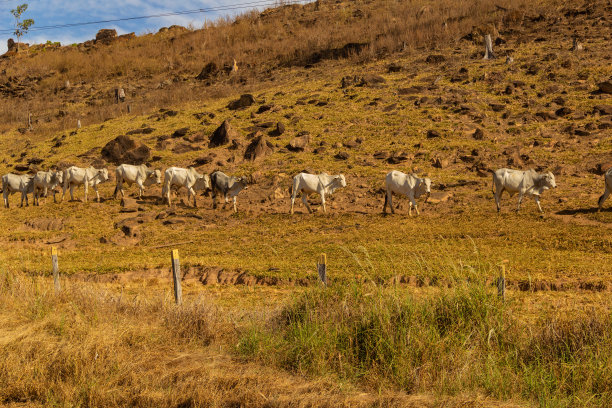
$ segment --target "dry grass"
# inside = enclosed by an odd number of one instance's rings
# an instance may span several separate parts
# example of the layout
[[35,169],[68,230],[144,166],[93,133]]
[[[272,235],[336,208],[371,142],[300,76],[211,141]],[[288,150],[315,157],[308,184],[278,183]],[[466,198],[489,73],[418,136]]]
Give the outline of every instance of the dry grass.
[[[131,106],[138,111],[148,111],[186,101],[200,100],[225,94],[246,84],[248,89],[260,88],[276,78],[279,68],[305,64],[322,58],[352,56],[332,51],[350,43],[364,43],[368,46],[352,57],[356,61],[371,61],[396,52],[438,47],[442,44],[454,43],[474,28],[495,24],[500,31],[521,23],[507,18],[512,12],[502,12],[496,5],[523,10],[528,2],[478,0],[457,2],[446,0],[439,2],[356,1],[341,3],[327,1],[276,8],[260,14],[250,11],[234,20],[223,19],[207,24],[204,28],[187,32],[177,31],[143,36],[87,50],[80,46],[66,46],[61,49],[36,51],[22,57],[3,62],[2,83],[13,77],[27,89],[24,97],[8,98],[0,104],[0,117],[3,131],[24,125],[28,112],[34,114],[36,133],[74,128],[77,117],[84,119],[91,124],[126,113],[113,105],[113,89],[118,86],[126,87]],[[232,62],[233,57],[240,63],[239,76],[230,78],[223,75],[212,81],[214,86],[210,88],[200,84],[194,78],[207,62],[215,62],[219,67]],[[529,3],[528,11],[534,15],[551,6],[551,0]],[[67,79],[72,83],[71,89],[63,89]],[[59,109],[67,113],[57,118]]]

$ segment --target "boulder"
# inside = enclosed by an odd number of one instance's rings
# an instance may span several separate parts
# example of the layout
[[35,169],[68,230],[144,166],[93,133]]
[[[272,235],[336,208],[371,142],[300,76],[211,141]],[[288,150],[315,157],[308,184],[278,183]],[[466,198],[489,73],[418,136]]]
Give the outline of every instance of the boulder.
[[101,150],[101,154],[104,159],[109,162],[118,165],[123,163],[128,164],[138,165],[148,162],[150,155],[150,148],[142,143],[135,141],[128,136],[121,135],[107,143]]
[[389,64],[387,67],[388,72],[390,73],[399,72],[403,70],[403,66],[401,64],[397,63],[394,62],[394,63]]
[[370,87],[374,86],[378,86],[386,82],[386,80],[382,77],[378,75],[372,74],[367,74],[362,77],[359,85],[364,86]]
[[605,162],[597,163],[593,169],[590,171],[598,175],[602,175],[606,173],[608,169],[612,168],[612,161],[608,161],[610,162]]
[[425,61],[428,63],[433,64],[439,64],[446,61],[446,59],[443,55],[439,55],[433,54],[427,57]]
[[273,145],[266,139],[265,135],[261,134],[261,135],[253,139],[251,143],[248,145],[244,154],[244,159],[246,160],[255,161],[268,155],[273,152]]
[[310,136],[308,133],[304,133],[297,136],[293,139],[290,142],[288,146],[287,144],[287,149],[288,149],[295,152],[301,152],[305,150],[308,146],[310,142]]
[[436,138],[441,137],[441,136],[440,132],[431,129],[427,131],[426,136],[428,138]]
[[612,80],[607,80],[609,81],[605,81],[598,84],[599,90],[599,92],[603,93],[612,94]]
[[208,62],[202,70],[198,76],[196,76],[196,79],[202,81],[207,80],[215,76],[219,73],[219,69],[217,65],[213,62]]
[[230,102],[227,106],[228,109],[233,110],[243,109],[252,105],[255,103],[255,98],[250,94],[243,94],[239,99],[234,101]]
[[209,142],[209,148],[217,147],[222,145],[229,144],[230,140],[239,137],[238,132],[233,129],[230,124],[228,120],[225,120],[213,133],[210,137]]
[[350,157],[348,153],[349,152],[343,151],[339,152],[333,157],[339,160],[346,160]]
[[109,44],[113,42],[116,39],[117,35],[117,31],[114,29],[100,29],[96,35],[95,41],[96,43]]
[[599,113],[601,115],[612,115],[612,105],[597,105],[593,108],[593,112],[595,113]]
[[445,168],[449,165],[449,161],[446,159],[442,159],[438,157],[432,159],[432,166],[436,168],[441,168],[439,169]]
[[183,137],[188,133],[189,129],[188,127],[184,127],[184,128],[177,129],[176,132],[175,130],[171,136],[172,138],[176,138]]
[[563,117],[564,117],[574,112],[573,111],[573,110],[567,107],[561,107],[555,111],[556,116]]

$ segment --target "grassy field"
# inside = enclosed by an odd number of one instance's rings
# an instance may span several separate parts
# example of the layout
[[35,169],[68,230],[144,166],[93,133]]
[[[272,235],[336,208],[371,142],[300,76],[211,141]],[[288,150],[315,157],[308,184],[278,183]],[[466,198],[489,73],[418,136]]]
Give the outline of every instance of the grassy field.
[[[487,14],[503,19],[496,51],[515,59],[481,60],[479,41],[457,39],[434,47],[431,39],[421,39],[399,51],[323,61],[308,67],[284,64],[246,84],[223,83],[196,97],[199,87],[184,81],[191,93],[182,99],[169,90],[162,106],[154,99],[128,113],[88,119],[78,132],[58,131],[57,122],[22,135],[13,127],[0,135],[0,172],[4,174],[37,158],[38,168],[85,166],[100,160],[100,148],[116,137],[147,126],[153,132],[129,136],[150,147],[152,167],[188,166],[205,157],[213,158],[197,169],[247,176],[253,183],[238,196],[238,214],[228,209],[213,210],[210,196],[198,196],[199,208],[189,207],[183,191],[172,209],[160,202],[160,186],[149,187],[142,199],[124,209],[113,195],[114,179],[100,187],[102,202],[81,202],[83,190],[77,190],[77,200],[54,203],[50,196],[41,207],[17,208],[18,197],[11,197],[11,208],[0,211],[0,401],[7,406],[274,406],[601,407],[610,406],[612,232],[612,201],[599,213],[595,205],[604,188],[601,168],[612,162],[610,95],[598,91],[598,84],[612,76],[607,53],[611,27],[603,23],[609,6],[601,2],[591,8],[538,14],[536,4],[513,27],[500,7]],[[543,215],[529,197],[516,215],[516,197],[503,196],[501,214],[496,213],[491,187],[491,170],[501,167],[554,171],[558,188],[542,194]],[[396,197],[396,215],[382,215],[384,176],[392,168],[432,178],[433,201],[419,204],[421,216],[408,217],[407,199]],[[309,215],[298,198],[296,215],[289,215],[291,177],[302,170],[344,174],[348,184],[328,200],[328,214],[323,214],[317,197],[310,198],[316,213]],[[185,305],[174,307],[171,288],[170,250],[180,249]],[[208,136],[227,118],[237,134],[233,143],[209,149]],[[258,130],[272,146],[271,153],[252,162],[242,156]],[[63,292],[53,294],[50,252],[57,246]],[[316,262],[321,253],[327,253],[330,287],[324,290],[317,281]],[[570,52],[570,35],[577,26],[585,29],[583,53]],[[506,260],[507,302],[497,299],[495,283]],[[238,111],[226,106],[247,91],[253,94],[256,103]],[[290,143],[305,132],[311,137],[304,151],[292,151]],[[401,39],[389,25],[386,39]],[[278,136],[273,131],[280,121],[287,130]],[[186,136],[166,138],[186,126]],[[353,13],[353,9],[337,7],[333,13]],[[466,30],[467,20],[448,32]],[[441,55],[445,61],[433,63],[429,56]],[[176,115],[165,115],[159,108],[174,109]]]

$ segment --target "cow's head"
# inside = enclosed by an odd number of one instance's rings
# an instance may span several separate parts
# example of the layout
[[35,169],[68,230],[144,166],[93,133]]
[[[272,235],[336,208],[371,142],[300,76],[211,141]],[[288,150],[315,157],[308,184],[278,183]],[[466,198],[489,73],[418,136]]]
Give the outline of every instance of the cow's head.
[[544,189],[556,188],[557,187],[554,175],[552,172],[548,172],[542,175],[542,185]]
[[248,189],[249,182],[247,177],[236,177],[234,181],[234,188],[241,190],[245,190]]
[[345,176],[341,174],[338,175],[334,176],[333,175],[332,179],[327,188],[327,192],[328,190],[329,194],[333,194],[336,189],[346,187],[346,183]]
[[161,171],[158,169],[151,171],[147,173],[147,177],[144,183],[147,186],[155,184],[161,184],[162,181],[161,176]]
[[54,181],[54,183],[61,184],[63,184],[64,173],[62,171],[58,170],[54,171],[52,171],[52,178]]
[[109,180],[109,174],[107,169],[105,168],[101,169],[97,169],[97,175],[100,181],[101,182],[105,182]]
[[425,202],[427,202],[431,193],[431,181],[428,177],[419,179],[419,182],[415,189],[415,197],[417,198],[424,194],[426,194],[426,198]]
[[207,173],[198,177],[197,178],[193,186],[194,191],[195,190],[206,191],[210,189],[210,178]]
[[334,177],[334,181],[337,183],[337,187],[346,187],[347,183],[346,185],[345,175],[341,174]]

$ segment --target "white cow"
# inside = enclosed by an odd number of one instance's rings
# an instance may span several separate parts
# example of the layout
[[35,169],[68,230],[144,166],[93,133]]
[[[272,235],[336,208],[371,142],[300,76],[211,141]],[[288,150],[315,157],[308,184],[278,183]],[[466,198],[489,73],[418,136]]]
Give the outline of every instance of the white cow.
[[598,204],[598,211],[601,211],[603,204],[608,197],[612,192],[612,168],[610,168],[605,174],[604,176],[605,190],[603,195],[599,197]]
[[313,213],[307,201],[307,197],[309,194],[316,193],[321,196],[322,205],[324,213],[326,213],[325,198],[326,195],[332,195],[335,190],[339,188],[346,187],[346,181],[344,175],[329,175],[326,173],[316,175],[305,173],[300,173],[293,178],[291,205],[290,213],[293,214],[294,210],[294,204],[297,194],[302,193],[302,201],[310,213]]
[[20,207],[23,207],[24,199],[28,207],[28,199],[27,194],[33,191],[32,175],[18,175],[9,173],[2,176],[2,189],[5,208],[9,208],[9,195],[17,192],[21,192],[21,200]]
[[383,208],[383,213],[386,213],[386,208],[388,204],[393,214],[394,212],[394,208],[392,202],[392,194],[406,195],[410,199],[409,208],[409,216],[412,216],[412,208],[416,209],[416,214],[420,215],[415,199],[420,197],[421,195],[426,194],[426,203],[431,193],[431,180],[428,178],[420,178],[415,174],[407,174],[394,170],[387,174],[385,179],[386,187],[385,201]]
[[54,202],[56,202],[56,187],[63,184],[63,172],[56,170],[52,170],[50,171],[41,171],[37,172],[33,179],[33,188],[34,204],[39,206],[39,198],[41,194],[45,197],[47,196],[48,190],[52,190],[53,194]]
[[203,175],[198,173],[195,169],[191,167],[187,169],[175,167],[170,167],[165,171],[164,180],[162,191],[162,198],[166,198],[170,207],[171,205],[171,191],[172,187],[180,188],[183,187],[187,188],[189,193],[189,197],[193,196],[194,202],[194,207],[197,207],[196,195],[195,191],[199,190],[204,191],[208,190],[210,187],[210,177],[206,174]]
[[73,192],[75,186],[84,185],[84,201],[87,202],[88,190],[90,186],[94,188],[97,198],[98,203],[100,200],[98,189],[98,185],[109,180],[108,170],[105,168],[101,169],[97,169],[93,167],[85,168],[81,168],[73,166],[65,170],[64,169],[63,182],[63,188],[61,201],[63,201],[67,189],[70,188],[70,192],[71,200],[74,200]]
[[533,196],[537,204],[539,211],[543,213],[540,203],[539,198],[543,191],[552,188],[557,188],[553,172],[539,173],[533,170],[523,171],[504,168],[496,170],[493,174],[493,190],[497,207],[497,211],[500,212],[500,199],[504,191],[507,191],[511,197],[518,192],[519,194],[517,213],[520,209],[521,203],[524,195]]
[[155,170],[149,169],[145,164],[136,166],[137,165],[122,164],[116,168],[116,187],[114,193],[115,198],[120,191],[122,198],[124,197],[123,184],[124,182],[130,186],[135,183],[139,188],[139,199],[141,198],[146,186],[149,186],[153,184],[161,184],[161,174],[160,170]]
[[249,187],[246,179],[242,177],[227,176],[224,172],[216,171],[210,175],[213,203],[213,209],[217,208],[216,198],[218,194],[223,195],[225,203],[224,206],[228,203],[228,197],[232,199],[234,212],[237,212],[236,203],[236,197],[240,191]]

